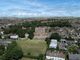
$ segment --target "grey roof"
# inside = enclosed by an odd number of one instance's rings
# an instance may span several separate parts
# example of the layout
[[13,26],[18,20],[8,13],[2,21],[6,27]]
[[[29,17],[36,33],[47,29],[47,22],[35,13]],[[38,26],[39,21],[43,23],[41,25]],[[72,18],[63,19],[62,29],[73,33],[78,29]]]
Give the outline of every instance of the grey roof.
[[46,52],[46,56],[56,57],[65,58],[65,54],[64,53],[60,51],[55,51],[57,50],[53,51],[49,50]]
[[69,60],[80,60],[80,54],[69,54]]
[[80,49],[78,49],[78,53],[80,54]]

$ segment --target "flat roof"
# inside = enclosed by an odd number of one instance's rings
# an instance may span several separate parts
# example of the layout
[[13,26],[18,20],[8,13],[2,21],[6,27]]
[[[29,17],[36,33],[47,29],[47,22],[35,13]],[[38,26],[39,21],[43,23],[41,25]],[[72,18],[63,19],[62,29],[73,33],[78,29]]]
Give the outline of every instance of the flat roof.
[[57,48],[57,40],[56,39],[52,39],[50,44],[49,47],[52,48]]

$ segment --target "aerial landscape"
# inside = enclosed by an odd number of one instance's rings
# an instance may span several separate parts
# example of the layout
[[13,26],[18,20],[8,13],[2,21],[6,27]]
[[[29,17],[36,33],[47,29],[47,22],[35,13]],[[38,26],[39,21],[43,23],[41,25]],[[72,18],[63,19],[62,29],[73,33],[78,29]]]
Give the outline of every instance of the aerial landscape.
[[80,0],[1,0],[0,3],[0,60],[80,60]]

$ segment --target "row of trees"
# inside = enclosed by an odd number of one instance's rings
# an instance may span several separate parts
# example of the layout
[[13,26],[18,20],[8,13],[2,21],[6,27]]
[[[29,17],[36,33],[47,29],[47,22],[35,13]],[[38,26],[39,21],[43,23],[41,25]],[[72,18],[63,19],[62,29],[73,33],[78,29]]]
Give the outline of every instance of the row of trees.
[[40,21],[35,21],[22,23],[21,26],[28,27],[34,27],[43,26],[56,27],[56,26],[61,27],[71,27],[71,25],[69,21],[65,20],[66,21],[54,21],[48,22],[50,21],[46,22],[43,22],[43,23]]
[[71,27],[71,25],[69,21],[55,21],[49,26],[52,27],[57,27],[55,26],[62,27]]

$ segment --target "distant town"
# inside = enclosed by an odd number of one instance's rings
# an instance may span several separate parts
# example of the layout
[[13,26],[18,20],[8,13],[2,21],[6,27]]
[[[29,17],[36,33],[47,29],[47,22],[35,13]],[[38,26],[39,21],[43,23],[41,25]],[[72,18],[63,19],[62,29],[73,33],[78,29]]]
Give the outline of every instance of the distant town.
[[6,18],[0,18],[0,60],[80,60],[80,18],[78,17],[56,17],[46,18],[48,17],[44,18],[13,18],[15,17],[10,18],[4,17]]

